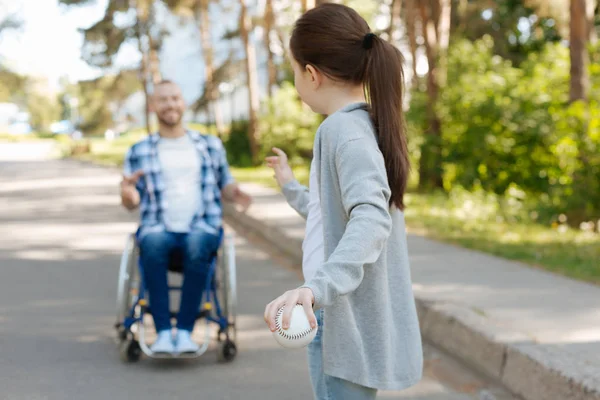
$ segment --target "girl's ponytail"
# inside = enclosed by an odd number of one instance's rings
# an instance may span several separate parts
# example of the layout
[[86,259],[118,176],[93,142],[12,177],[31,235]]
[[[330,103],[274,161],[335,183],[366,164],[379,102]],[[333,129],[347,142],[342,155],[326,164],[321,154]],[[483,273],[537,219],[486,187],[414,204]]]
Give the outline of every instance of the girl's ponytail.
[[406,189],[410,167],[406,134],[406,129],[402,111],[404,80],[403,64],[404,60],[399,50],[394,46],[369,32],[365,37],[363,44],[368,54],[364,79],[366,93],[369,100],[371,116],[375,126],[378,137],[379,147],[384,157],[389,182],[391,190],[391,204],[402,210],[404,209],[404,194]]

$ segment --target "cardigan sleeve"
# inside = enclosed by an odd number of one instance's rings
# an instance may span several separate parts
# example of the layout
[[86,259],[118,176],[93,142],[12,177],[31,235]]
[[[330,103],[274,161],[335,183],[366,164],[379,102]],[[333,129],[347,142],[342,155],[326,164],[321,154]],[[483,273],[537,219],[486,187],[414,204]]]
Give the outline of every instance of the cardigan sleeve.
[[379,257],[392,229],[392,222],[389,203],[391,195],[383,157],[375,140],[365,137],[351,139],[340,145],[335,153],[335,166],[343,207],[348,219],[344,232],[335,250],[311,279],[302,286],[310,288],[315,296],[315,308],[321,308],[332,304],[337,297],[354,291],[360,284],[363,278],[365,266],[374,263]]
[[282,187],[282,191],[287,201],[290,205],[295,210],[306,220],[308,215],[309,193],[309,189],[305,186],[300,184],[297,180],[293,180]]

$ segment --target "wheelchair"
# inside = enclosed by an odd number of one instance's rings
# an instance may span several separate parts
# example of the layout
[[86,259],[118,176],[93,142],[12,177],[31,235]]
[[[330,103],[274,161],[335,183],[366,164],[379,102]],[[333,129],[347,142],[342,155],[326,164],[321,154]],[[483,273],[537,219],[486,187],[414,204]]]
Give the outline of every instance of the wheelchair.
[[[119,269],[117,299],[117,317],[115,325],[120,358],[125,362],[137,362],[143,354],[151,358],[196,358],[202,356],[208,348],[211,338],[211,323],[218,325],[217,344],[217,359],[221,362],[231,362],[237,354],[236,341],[236,311],[237,301],[235,247],[233,234],[229,233],[225,234],[222,228],[220,234],[220,245],[212,258],[210,265],[205,289],[203,294],[197,321],[204,319],[206,323],[204,339],[197,353],[173,354],[154,354],[146,342],[146,330],[143,317],[151,311],[148,301],[148,294],[145,288],[143,278],[143,266],[141,262],[136,234],[131,234],[127,237],[125,249],[122,254]],[[171,256],[168,268],[169,279],[173,275],[181,277],[183,270],[183,256],[175,251]],[[169,295],[181,291],[181,285],[173,285],[169,284]],[[171,319],[177,314],[171,310]]]

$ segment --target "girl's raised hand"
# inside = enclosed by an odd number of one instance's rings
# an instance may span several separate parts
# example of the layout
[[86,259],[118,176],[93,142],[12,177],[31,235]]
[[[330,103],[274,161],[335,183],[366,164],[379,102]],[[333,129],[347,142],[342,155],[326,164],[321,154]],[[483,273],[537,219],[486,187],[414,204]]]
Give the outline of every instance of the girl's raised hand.
[[274,177],[281,188],[291,181],[295,180],[295,177],[291,168],[288,163],[288,159],[286,153],[280,149],[275,147],[272,149],[276,156],[270,156],[266,158],[267,166],[274,170]]

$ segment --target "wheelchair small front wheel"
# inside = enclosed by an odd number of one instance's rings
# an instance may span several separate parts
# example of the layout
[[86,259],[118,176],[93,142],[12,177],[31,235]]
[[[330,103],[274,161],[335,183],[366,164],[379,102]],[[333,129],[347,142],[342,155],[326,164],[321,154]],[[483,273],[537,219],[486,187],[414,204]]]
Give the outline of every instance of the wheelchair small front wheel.
[[237,348],[234,342],[230,340],[227,340],[220,342],[218,347],[217,352],[218,361],[223,362],[229,362],[233,361],[237,354]]
[[130,363],[139,361],[140,357],[141,357],[142,351],[138,341],[136,340],[125,340],[120,344],[119,349],[120,357],[122,361]]

